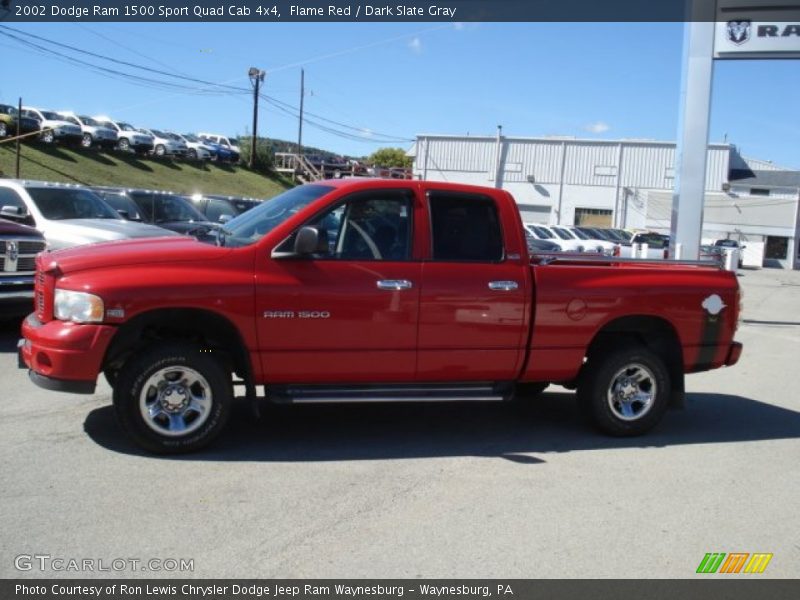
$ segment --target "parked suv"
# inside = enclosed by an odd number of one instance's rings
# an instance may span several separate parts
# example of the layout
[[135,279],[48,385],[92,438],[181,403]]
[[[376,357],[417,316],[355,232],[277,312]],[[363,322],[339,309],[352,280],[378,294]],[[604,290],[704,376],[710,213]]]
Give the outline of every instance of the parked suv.
[[164,236],[170,234],[160,228],[145,224],[126,221],[97,195],[85,187],[24,180],[0,180],[0,217],[16,221],[37,228],[45,237],[49,249],[54,250],[83,244],[132,238]]
[[39,122],[39,126],[42,131],[40,139],[46,143],[52,143],[56,141],[60,141],[66,143],[79,143],[82,138],[82,132],[80,126],[67,121],[56,112],[43,110],[31,107],[23,107],[22,115],[27,117],[35,119]]
[[187,148],[186,156],[193,160],[209,160],[215,158],[216,154],[215,148],[192,134],[185,134],[183,135],[172,132],[166,132],[166,134],[175,140],[184,144]]
[[[0,218],[0,318],[15,317],[30,313],[33,309],[33,295],[36,254],[46,249],[46,243],[43,236],[36,229]],[[0,187],[0,201],[2,201],[3,191]]]
[[[131,189],[126,190],[101,190],[103,197],[119,211],[127,212],[126,218],[135,219],[182,234],[203,237],[219,226],[208,221],[186,198],[172,193]],[[129,202],[133,202],[138,209],[135,215]],[[128,201],[119,197],[124,196]]]
[[145,134],[152,136],[154,147],[153,153],[157,156],[161,157],[168,156],[183,157],[188,153],[188,149],[187,145],[183,140],[177,139],[162,131],[155,129],[143,129],[139,130]]
[[39,121],[33,118],[24,116],[20,117],[17,108],[9,105],[0,104],[0,138],[17,135],[17,125],[19,121],[20,134],[32,133],[39,130]]
[[231,197],[216,195],[203,195],[197,194],[188,198],[192,203],[209,221],[223,223],[259,205],[262,201],[255,199],[250,199]]
[[196,134],[200,139],[209,141],[219,145],[227,149],[231,152],[231,162],[238,162],[241,155],[241,151],[237,140],[220,134],[205,133],[200,133]]
[[154,147],[154,140],[152,136],[141,132],[130,124],[121,121],[117,122],[106,116],[96,116],[92,118],[105,127],[116,130],[118,137],[117,148],[124,151],[133,151],[138,154],[142,155],[152,151]]
[[57,113],[66,121],[77,125],[81,128],[82,134],[81,145],[86,148],[92,147],[93,145],[100,146],[106,149],[112,149],[117,145],[118,139],[118,135],[116,129],[104,125],[90,117],[65,111]]

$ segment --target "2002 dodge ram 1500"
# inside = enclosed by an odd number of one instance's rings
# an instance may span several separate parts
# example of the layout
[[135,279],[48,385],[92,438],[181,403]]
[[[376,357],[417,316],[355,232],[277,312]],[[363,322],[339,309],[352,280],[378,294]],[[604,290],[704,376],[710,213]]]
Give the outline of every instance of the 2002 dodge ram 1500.
[[101,371],[113,388],[113,404],[121,425],[139,445],[153,452],[180,452],[201,448],[219,434],[229,415],[235,381],[241,381],[250,400],[264,395],[273,402],[500,400],[532,395],[553,382],[577,389],[580,404],[599,429],[613,435],[638,435],[655,426],[668,406],[682,403],[684,374],[736,364],[743,346],[734,341],[740,302],[736,275],[704,263],[653,262],[584,255],[529,256],[515,200],[506,191],[462,185],[403,180],[343,180],[299,186],[230,221],[209,243],[183,238],[118,241],[38,255],[34,311],[23,323],[19,354],[33,381],[46,389],[92,394]]

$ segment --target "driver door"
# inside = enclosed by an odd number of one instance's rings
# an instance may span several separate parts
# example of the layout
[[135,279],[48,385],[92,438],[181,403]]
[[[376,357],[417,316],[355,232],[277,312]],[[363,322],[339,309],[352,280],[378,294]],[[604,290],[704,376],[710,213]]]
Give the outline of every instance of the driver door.
[[[411,189],[378,189],[349,195],[309,225],[317,228],[322,238],[327,238],[327,250],[309,257],[274,258],[268,261],[265,271],[257,274],[256,309],[263,371],[269,383],[355,384],[377,382],[413,382],[415,373],[421,262],[413,259],[412,236],[413,215],[420,202]],[[295,231],[277,250],[281,251],[293,248]]]

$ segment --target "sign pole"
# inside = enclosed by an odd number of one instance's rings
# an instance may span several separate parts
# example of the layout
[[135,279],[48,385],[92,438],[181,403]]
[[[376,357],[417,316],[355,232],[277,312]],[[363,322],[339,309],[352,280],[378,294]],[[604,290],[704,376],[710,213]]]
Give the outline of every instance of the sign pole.
[[703,208],[706,185],[706,169],[709,134],[710,112],[714,62],[713,57],[715,24],[711,22],[686,22],[684,34],[684,52],[679,125],[679,137],[676,150],[676,177],[673,199],[671,222],[670,255],[675,256],[677,247],[681,247],[682,259],[698,260],[702,232]]

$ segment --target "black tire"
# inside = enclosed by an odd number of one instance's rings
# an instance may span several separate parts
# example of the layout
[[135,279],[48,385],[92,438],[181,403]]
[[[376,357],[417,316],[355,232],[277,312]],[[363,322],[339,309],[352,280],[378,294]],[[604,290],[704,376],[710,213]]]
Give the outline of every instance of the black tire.
[[198,158],[198,154],[196,149],[192,148],[188,150],[188,156],[191,160],[195,160],[195,162]]
[[122,151],[129,151],[130,149],[130,143],[128,139],[126,138],[119,138],[117,145],[118,149]]
[[0,138],[6,137],[8,134],[8,130],[7,126],[5,122],[0,122]]
[[41,134],[41,140],[45,143],[49,144],[54,143],[55,139],[55,135],[52,129],[48,129]]
[[84,133],[81,139],[81,146],[85,148],[91,148],[93,144],[93,140],[91,135],[88,133]]
[[660,422],[668,406],[671,390],[669,374],[662,358],[642,345],[628,344],[605,355],[595,355],[589,359],[578,387],[578,399],[586,417],[600,430],[612,436],[634,436],[644,434]]
[[[114,408],[121,427],[138,445],[150,452],[161,454],[172,454],[196,451],[212,442],[225,426],[230,413],[233,395],[231,377],[211,353],[205,353],[196,345],[179,342],[168,342],[146,348],[131,357],[119,371],[113,394]],[[192,409],[195,404],[203,410]],[[169,401],[181,404],[174,407]],[[145,418],[144,412],[151,415]]]
[[161,157],[165,156],[166,152],[165,146],[160,144],[155,147],[155,152],[154,150],[155,155]]

